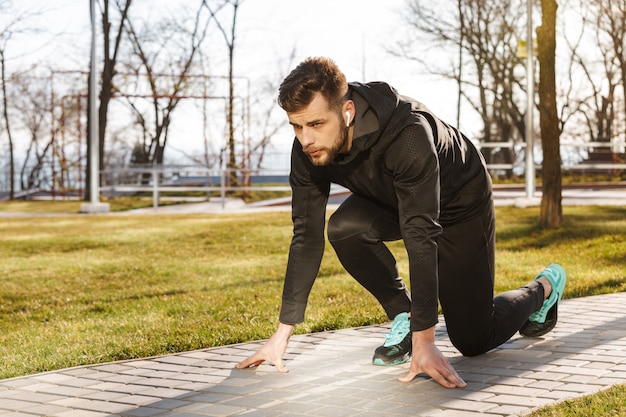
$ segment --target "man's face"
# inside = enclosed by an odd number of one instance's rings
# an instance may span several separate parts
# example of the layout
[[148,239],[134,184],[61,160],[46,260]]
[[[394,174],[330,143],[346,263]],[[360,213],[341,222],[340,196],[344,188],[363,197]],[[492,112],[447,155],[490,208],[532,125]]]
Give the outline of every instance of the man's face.
[[295,134],[303,149],[314,165],[319,166],[329,165],[340,152],[347,152],[348,140],[348,128],[340,115],[329,109],[327,100],[318,92],[309,105],[299,111],[287,113],[289,121],[293,128]]

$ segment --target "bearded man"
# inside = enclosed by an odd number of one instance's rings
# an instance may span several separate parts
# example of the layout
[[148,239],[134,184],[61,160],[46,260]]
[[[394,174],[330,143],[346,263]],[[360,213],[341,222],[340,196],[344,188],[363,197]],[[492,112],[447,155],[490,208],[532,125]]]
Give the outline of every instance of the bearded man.
[[[400,381],[409,381],[424,372],[448,389],[467,385],[435,345],[435,329],[440,301],[451,343],[465,356],[479,355],[505,342],[518,331],[524,336],[537,337],[550,331],[557,322],[557,308],[565,287],[566,275],[562,267],[553,263],[542,271],[526,286],[494,296],[495,216],[491,180],[482,155],[460,131],[441,120],[422,104],[400,94],[386,83],[350,83],[332,60],[325,58],[308,58],[296,67],[280,85],[278,100],[295,132],[291,158],[292,215],[294,232],[290,248],[277,330],[259,350],[238,364],[238,368],[254,366],[267,360],[283,372],[287,371],[282,359],[295,325],[303,322],[309,294],[318,273],[324,249],[325,212],[331,183],[342,185],[353,192],[330,217],[327,228],[328,238],[345,270],[376,298],[392,322],[391,330],[383,344],[374,351],[373,365],[395,365],[411,360],[409,371]],[[398,273],[395,259],[384,242],[403,239],[409,260],[410,294]]]

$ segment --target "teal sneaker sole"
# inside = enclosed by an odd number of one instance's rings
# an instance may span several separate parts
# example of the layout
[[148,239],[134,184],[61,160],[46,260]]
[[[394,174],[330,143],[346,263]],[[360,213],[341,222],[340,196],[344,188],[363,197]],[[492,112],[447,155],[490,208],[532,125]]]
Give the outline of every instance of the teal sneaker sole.
[[374,358],[372,362],[373,365],[382,366],[394,366],[402,364],[407,362],[410,360],[410,356],[405,356],[407,357],[397,358],[389,362],[384,362],[382,359],[378,358]]
[[519,332],[522,336],[530,338],[537,338],[542,336],[553,330],[556,325],[558,318],[558,304],[555,304],[549,311],[546,320],[542,323],[538,323],[527,320],[524,325],[520,328]]

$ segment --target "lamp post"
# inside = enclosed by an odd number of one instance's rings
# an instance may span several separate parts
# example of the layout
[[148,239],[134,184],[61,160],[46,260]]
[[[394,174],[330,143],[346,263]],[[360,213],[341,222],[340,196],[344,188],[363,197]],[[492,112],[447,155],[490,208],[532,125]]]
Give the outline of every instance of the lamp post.
[[526,127],[526,167],[525,171],[526,197],[531,200],[534,196],[535,186],[535,170],[533,153],[534,139],[533,119],[534,101],[534,63],[533,65],[534,50],[532,20],[532,0],[527,0],[527,54],[526,58],[527,70],[527,104]]

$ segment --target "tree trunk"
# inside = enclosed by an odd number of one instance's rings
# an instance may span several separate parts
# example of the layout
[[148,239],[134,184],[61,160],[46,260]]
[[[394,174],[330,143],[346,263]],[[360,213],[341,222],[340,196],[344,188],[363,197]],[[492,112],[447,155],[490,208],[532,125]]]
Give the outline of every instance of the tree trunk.
[[6,86],[7,80],[6,80],[4,51],[0,49],[1,73],[3,100],[3,115],[5,122],[9,146],[10,184],[10,189],[9,200],[15,200],[15,172],[14,149],[13,141],[9,122],[7,93]]
[[[105,138],[108,119],[108,107],[114,93],[114,88],[113,79],[115,75],[115,68],[122,38],[124,31],[124,25],[128,17],[128,12],[133,0],[127,0],[124,2],[116,2],[117,10],[120,14],[119,24],[113,44],[113,51],[111,51],[111,37],[112,25],[109,18],[110,4],[109,0],[103,2],[101,19],[103,40],[103,66],[101,82],[101,90],[99,96],[100,102],[98,110],[98,149],[99,153],[98,168],[98,172],[104,169]],[[90,158],[87,158],[86,187],[85,200],[89,201],[91,198],[91,191],[89,188],[91,171],[90,162]],[[90,143],[88,141],[88,155],[90,151]],[[90,125],[86,127],[90,132]]]
[[237,13],[239,4],[239,0],[233,2],[233,12],[230,38],[230,42],[224,32],[229,52],[229,61],[228,76],[229,88],[228,109],[227,120],[229,131],[228,145],[229,153],[228,167],[230,171],[228,177],[231,186],[238,186],[239,184],[237,173],[237,168],[235,138],[234,115],[234,57]]
[[559,228],[563,223],[562,208],[562,181],[560,147],[560,123],[556,103],[555,63],[556,39],[556,18],[558,6],[556,0],[541,0],[542,10],[542,24],[537,29],[538,57],[540,63],[539,78],[539,101],[541,140],[543,153],[542,176],[542,194],[540,214],[540,223],[543,228]]

